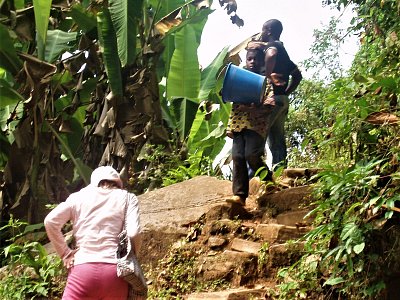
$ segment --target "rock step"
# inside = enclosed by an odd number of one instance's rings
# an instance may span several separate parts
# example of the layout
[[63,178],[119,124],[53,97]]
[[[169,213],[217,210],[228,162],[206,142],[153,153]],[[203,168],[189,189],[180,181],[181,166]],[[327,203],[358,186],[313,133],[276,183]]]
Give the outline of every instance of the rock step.
[[261,195],[257,198],[257,202],[260,207],[272,207],[276,208],[277,212],[281,213],[292,210],[297,210],[305,207],[308,207],[313,200],[311,194],[312,190],[312,186],[300,186],[282,190],[278,192],[272,193],[266,193]]
[[223,279],[229,281],[232,287],[238,288],[243,286],[247,287],[252,284],[256,284],[271,279],[272,269],[290,265],[300,258],[304,249],[304,242],[287,243],[279,244],[274,244],[261,251],[261,243],[257,243],[236,238],[231,243],[230,249],[226,249],[222,252],[209,252],[207,256],[203,257],[199,262],[198,271],[198,278],[204,281],[211,281]]
[[198,300],[204,299],[227,300],[248,300],[253,299],[251,300],[265,299],[265,295],[266,291],[263,287],[256,287],[254,288],[242,288],[232,289],[216,292],[212,292],[194,293],[189,295],[184,298],[186,300]]
[[[199,242],[210,250],[197,260],[196,272],[196,279],[203,282],[211,282],[217,280],[223,280],[229,284],[230,288],[225,290],[213,292],[197,292],[182,297],[187,300],[212,299],[265,300],[271,289],[276,289],[276,275],[278,268],[287,267],[296,262],[304,252],[304,242],[296,241],[310,231],[312,220],[303,218],[313,208],[309,205],[314,201],[311,196],[312,186],[299,186],[275,190],[268,190],[268,185],[264,186],[260,180],[253,178],[250,183],[249,197],[247,198],[245,207],[224,203],[218,203],[203,216],[203,225]],[[304,181],[296,181],[302,176],[309,177],[308,170],[290,170],[286,175],[294,177],[297,184]],[[286,243],[289,239],[294,241]]]
[[285,177],[297,179],[298,178],[308,178],[308,179],[315,175],[319,172],[321,171],[321,169],[315,168],[288,168],[283,171],[283,176]]
[[197,273],[199,278],[203,281],[212,281],[222,279],[224,279],[230,282],[231,286],[238,288],[241,286],[245,286],[253,282],[257,275],[257,268],[258,260],[257,255],[245,252],[241,252],[229,250],[225,250],[221,253],[216,253],[202,258],[199,265]]
[[260,235],[265,242],[273,243],[277,242],[280,243],[284,242],[288,240],[294,240],[300,238],[310,231],[310,227],[302,227],[288,226],[280,224],[259,224],[256,229],[256,234]]
[[277,215],[275,218],[277,223],[280,224],[288,226],[299,226],[301,227],[306,226],[312,223],[313,218],[309,216],[306,219],[305,216],[312,210],[308,209],[300,209],[298,210],[288,211]]
[[235,251],[244,252],[256,255],[258,255],[259,251],[261,248],[263,244],[260,242],[254,242],[238,238],[234,238],[231,242],[230,249]]

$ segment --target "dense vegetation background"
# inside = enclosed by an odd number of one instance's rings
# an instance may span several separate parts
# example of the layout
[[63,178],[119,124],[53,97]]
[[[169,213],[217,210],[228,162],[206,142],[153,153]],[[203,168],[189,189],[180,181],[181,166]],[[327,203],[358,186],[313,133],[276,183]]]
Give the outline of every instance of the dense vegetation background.
[[[99,165],[108,164],[121,171],[131,190],[139,194],[152,189],[202,174],[217,176],[221,173],[210,164],[223,147],[230,106],[222,102],[219,93],[222,84],[218,74],[229,61],[238,62],[238,51],[243,45],[231,50],[224,48],[209,66],[200,70],[197,55],[203,28],[211,11],[209,2],[173,0],[97,1],[5,0],[0,2],[0,106],[1,234],[2,264],[27,264],[33,268],[18,281],[5,277],[0,288],[0,295],[18,295],[10,299],[21,299],[30,295],[47,295],[58,292],[52,280],[63,272],[47,255],[39,242],[44,238],[40,223],[47,212],[46,205],[54,205],[64,200],[69,193],[87,183],[90,170]],[[395,232],[398,221],[395,209],[399,204],[399,112],[398,97],[400,86],[400,3],[396,0],[367,1],[325,0],[320,5],[336,6],[339,10],[349,5],[354,9],[356,17],[345,33],[337,29],[334,19],[327,28],[316,32],[316,41],[312,49],[314,57],[304,63],[304,68],[329,69],[329,78],[322,78],[317,72],[314,78],[303,82],[293,98],[287,126],[290,166],[310,166],[323,168],[316,188],[315,229],[308,236],[308,254],[292,268],[282,271],[283,278],[289,272],[294,282],[282,285],[281,299],[306,297],[314,292],[357,299],[381,299],[387,288],[387,279],[397,273],[395,257],[400,241]],[[361,46],[349,72],[341,72],[337,67],[337,46],[346,34],[359,34]],[[235,13],[236,1],[219,1],[233,22],[241,24],[242,20]],[[312,265],[305,259],[311,255],[317,258]],[[34,234],[34,239],[21,240],[27,233]]]

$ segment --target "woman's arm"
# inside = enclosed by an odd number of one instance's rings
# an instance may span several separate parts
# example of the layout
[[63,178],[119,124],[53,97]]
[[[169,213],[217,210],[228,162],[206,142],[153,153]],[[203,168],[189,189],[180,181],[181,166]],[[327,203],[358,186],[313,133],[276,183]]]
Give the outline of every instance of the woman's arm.
[[127,222],[127,234],[130,239],[131,239],[134,249],[134,251],[136,255],[139,253],[142,241],[141,235],[141,231],[139,213],[139,206],[137,197],[133,194],[129,193],[128,199]]
[[69,261],[71,257],[76,250],[73,250],[69,248],[62,232],[62,228],[72,217],[70,204],[68,201],[61,203],[48,214],[45,219],[44,223],[48,238],[53,245],[57,253],[63,260],[66,267],[69,267]]

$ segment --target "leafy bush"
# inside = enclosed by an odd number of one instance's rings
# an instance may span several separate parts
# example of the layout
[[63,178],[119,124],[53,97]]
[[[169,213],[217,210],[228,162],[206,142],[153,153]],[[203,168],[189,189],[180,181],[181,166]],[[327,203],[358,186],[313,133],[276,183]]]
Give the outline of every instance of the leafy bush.
[[[396,255],[400,250],[400,231],[398,210],[400,198],[400,148],[398,95],[400,87],[400,63],[398,57],[400,52],[398,5],[396,1],[373,1],[331,0],[324,3],[340,8],[350,6],[356,14],[351,28],[342,35],[359,34],[361,47],[347,76],[330,73],[333,80],[329,83],[303,82],[294,100],[289,117],[288,128],[291,133],[289,163],[305,166],[312,164],[323,169],[315,190],[316,208],[310,213],[315,217],[314,228],[305,238],[307,254],[293,266],[281,270],[280,299],[316,299],[321,295],[326,299],[384,299],[384,294],[390,290],[391,279],[398,271],[400,262]],[[307,66],[316,67],[322,64],[333,68],[335,55],[330,55],[332,46],[331,39],[333,26],[328,26],[325,32],[319,30],[313,49],[313,61]],[[338,39],[335,32],[333,39]]]
[[[392,174],[382,190],[382,179],[388,166],[383,160],[375,160],[368,162],[361,162],[351,167],[341,170],[327,169],[319,174],[319,182],[315,190],[316,208],[309,214],[315,216],[314,229],[305,236],[308,253],[296,264],[290,268],[281,271],[282,278],[292,278],[292,280],[282,282],[280,299],[301,299],[300,294],[310,297],[313,292],[319,291],[336,299],[339,295],[356,299],[379,299],[385,286],[383,278],[390,273],[389,265],[396,263],[396,258],[390,253],[399,249],[398,241],[381,239],[388,249],[393,248],[383,256],[383,250],[377,238],[377,234],[385,225],[389,226],[393,216],[393,208],[396,202],[400,200],[399,187],[393,183],[400,177],[398,173]],[[389,268],[381,268],[384,264]]]
[[66,276],[61,259],[53,255],[49,255],[43,245],[36,241],[29,241],[28,236],[33,233],[40,234],[37,230],[43,228],[43,224],[38,224],[30,225],[27,223],[11,218],[8,224],[0,229],[1,230],[9,230],[12,234],[12,238],[8,241],[12,243],[3,249],[2,254],[4,257],[4,261],[7,265],[2,270],[7,272],[0,278],[0,298],[5,300],[32,299],[43,297],[50,299],[58,299],[62,292]]
[[211,159],[210,158],[199,153],[191,154],[186,158],[186,154],[181,151],[176,151],[169,149],[162,145],[152,146],[154,145],[147,145],[144,152],[141,155],[139,160],[148,166],[142,171],[132,175],[130,182],[131,185],[138,194],[145,192],[148,186],[147,190],[151,190],[187,180],[196,176],[202,175],[215,176],[219,176],[220,174],[219,170],[213,168]]
[[218,171],[214,170],[212,164],[212,160],[208,157],[203,157],[199,154],[193,154],[188,157],[182,164],[173,169],[167,171],[166,177],[163,178],[163,186],[167,186],[176,183],[184,181],[197,176],[204,175],[213,176],[218,177]]

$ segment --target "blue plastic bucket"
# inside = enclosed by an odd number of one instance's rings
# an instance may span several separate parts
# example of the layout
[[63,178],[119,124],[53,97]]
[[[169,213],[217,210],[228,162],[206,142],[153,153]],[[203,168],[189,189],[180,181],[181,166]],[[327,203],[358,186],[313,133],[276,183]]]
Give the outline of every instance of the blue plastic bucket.
[[243,104],[260,103],[262,100],[264,95],[266,83],[266,77],[237,66],[229,62],[226,71],[224,78],[222,89],[222,100],[225,102],[230,102]]

